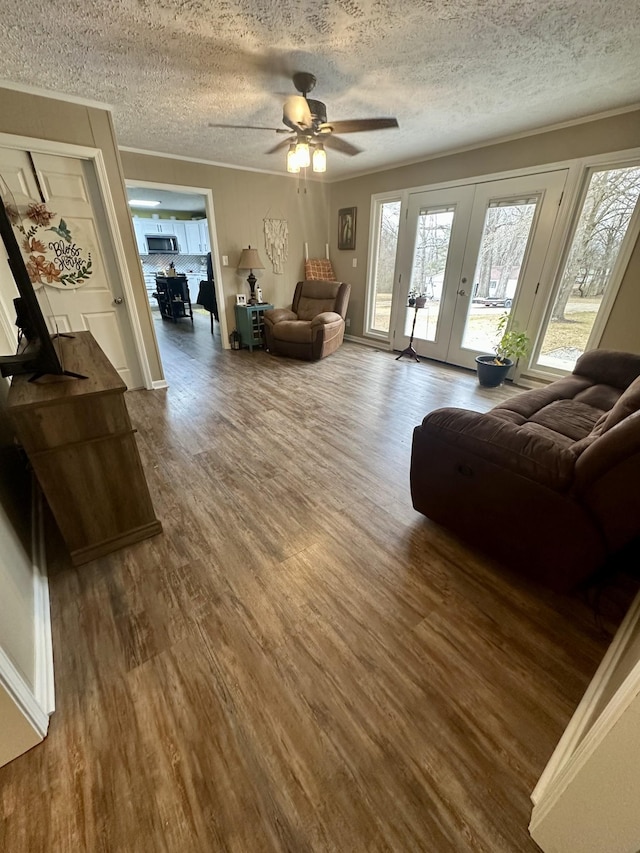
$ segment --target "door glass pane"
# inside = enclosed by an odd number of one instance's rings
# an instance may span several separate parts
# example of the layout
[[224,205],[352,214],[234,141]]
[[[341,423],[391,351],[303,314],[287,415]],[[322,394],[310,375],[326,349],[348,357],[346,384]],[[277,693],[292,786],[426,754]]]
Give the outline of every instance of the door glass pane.
[[[417,310],[414,338],[435,342],[443,290],[443,285],[450,244],[455,207],[439,207],[420,210],[418,215],[416,237],[409,297],[409,303],[419,297],[425,298],[424,307]],[[410,336],[416,308],[410,304],[406,309],[404,334]]]
[[370,330],[389,334],[391,307],[400,218],[401,202],[397,201],[382,202],[379,207],[379,229],[373,281],[373,299],[371,305]]
[[592,175],[541,347],[538,364],[571,371],[577,359],[585,350],[594,324],[611,279],[611,275],[640,193],[640,167],[597,171]]
[[462,342],[462,348],[485,353],[492,352],[498,336],[496,325],[500,316],[511,311],[518,286],[536,208],[539,197],[521,199],[495,200],[488,205],[478,257],[478,261],[470,293],[469,306]]

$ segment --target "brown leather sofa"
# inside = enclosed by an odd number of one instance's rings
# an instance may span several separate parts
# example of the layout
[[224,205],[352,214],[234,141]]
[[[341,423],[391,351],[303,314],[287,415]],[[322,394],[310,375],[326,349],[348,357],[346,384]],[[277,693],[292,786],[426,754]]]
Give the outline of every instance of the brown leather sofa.
[[345,326],[345,319],[351,286],[343,282],[315,280],[297,282],[291,309],[270,309],[264,313],[264,327],[266,346],[268,350],[275,354],[310,360],[321,359],[338,349],[343,342]]
[[567,590],[594,573],[609,557],[634,540],[640,532],[640,356],[612,351],[594,350],[579,358],[573,373],[542,389],[523,392],[485,414],[447,407],[430,413],[414,431],[410,480],[414,508],[458,535],[515,570],[527,572],[559,590]]

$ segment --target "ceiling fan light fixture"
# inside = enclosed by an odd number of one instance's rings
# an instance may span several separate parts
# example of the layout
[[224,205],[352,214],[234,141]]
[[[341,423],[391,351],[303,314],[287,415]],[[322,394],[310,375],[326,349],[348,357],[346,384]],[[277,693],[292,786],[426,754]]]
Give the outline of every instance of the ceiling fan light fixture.
[[300,173],[300,165],[298,161],[296,150],[296,143],[291,143],[288,150],[287,155],[287,171],[290,173]]
[[311,163],[309,145],[307,141],[302,140],[297,142],[295,149],[296,157],[299,168],[307,168]]
[[315,148],[313,153],[312,162],[313,172],[320,173],[326,172],[326,167],[327,161],[326,156],[326,152],[322,143],[318,143]]

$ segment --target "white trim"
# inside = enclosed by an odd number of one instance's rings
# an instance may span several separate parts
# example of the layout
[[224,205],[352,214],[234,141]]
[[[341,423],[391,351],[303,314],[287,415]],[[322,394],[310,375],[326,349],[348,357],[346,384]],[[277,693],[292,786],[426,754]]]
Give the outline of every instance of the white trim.
[[40,738],[45,738],[49,723],[49,715],[40,706],[36,698],[24,681],[22,677],[2,648],[0,648],[0,684],[6,691],[14,703]]
[[42,496],[34,478],[32,484],[32,538],[34,601],[34,650],[35,662],[34,695],[41,709],[49,715],[55,711],[55,690],[51,620],[44,531],[44,522]]
[[635,665],[596,720],[587,728],[590,718],[640,622],[640,594],[638,594],[617,633],[531,796],[534,806],[529,829],[532,834],[555,805],[562,794],[600,746],[640,691],[640,661]]
[[28,84],[20,83],[3,79],[0,79],[0,88],[11,90],[18,92],[67,102],[88,107],[113,112],[113,106],[103,102],[96,101],[79,96],[59,92],[46,89]]
[[96,149],[96,153],[93,159],[97,180],[114,250],[115,258],[125,297],[125,301],[136,353],[146,389],[151,389],[153,380],[144,341],[140,320],[136,304],[133,286],[125,259],[125,251],[117,221],[115,206],[111,195],[106,167],[101,149]]
[[[285,177],[289,179],[312,181],[320,183],[327,183],[326,178],[317,177],[316,174],[303,176],[301,172],[293,174],[286,171],[280,171],[264,169],[253,167],[235,165],[227,163],[157,151],[148,150],[125,146],[119,146],[118,150],[122,152],[181,161],[226,169]],[[143,182],[137,182],[136,185],[143,186]]]
[[152,390],[160,390],[167,389],[169,386],[167,381],[165,379],[161,380],[154,380],[152,383]]
[[366,346],[385,351],[391,351],[390,343],[386,340],[373,340],[369,338],[345,334],[344,336],[344,340]]
[[627,113],[640,110],[640,102],[632,105],[603,112],[567,121],[540,127],[534,129],[470,144],[456,148],[442,149],[434,153],[420,156],[416,158],[367,170],[327,180],[329,183],[333,183],[355,179],[370,175],[416,165],[427,162],[498,145],[560,130],[580,125],[603,120]]
[[124,258],[124,248],[117,222],[115,207],[111,193],[103,155],[101,149],[93,148],[55,141],[38,139],[19,135],[0,133],[0,146],[41,153],[86,160],[93,163],[97,182],[111,238],[115,257],[125,297],[125,306],[141,373],[147,389],[151,388],[151,372],[138,315],[135,309],[135,298],[129,271]]
[[396,201],[400,203],[398,234],[396,245],[396,264],[394,264],[394,271],[392,285],[395,284],[396,276],[395,268],[397,263],[400,234],[402,227],[402,216],[405,209],[405,196],[402,192],[398,193],[385,192],[372,195],[371,200],[367,269],[365,300],[365,319],[364,328],[365,334],[389,342],[391,338],[391,316],[393,305],[393,285],[391,296],[392,300],[389,331],[385,333],[375,329],[371,325],[375,294],[374,280],[377,274],[377,261],[380,238],[381,207],[385,203]]
[[215,217],[213,189],[205,187],[196,187],[149,181],[140,181],[133,179],[125,179],[126,186],[154,189],[160,189],[164,191],[203,195],[205,199],[206,215],[212,253],[212,261],[214,268],[214,286],[218,308],[221,339],[223,349],[230,349],[229,336],[226,313],[226,306],[222,281],[222,269],[220,263],[220,255]]

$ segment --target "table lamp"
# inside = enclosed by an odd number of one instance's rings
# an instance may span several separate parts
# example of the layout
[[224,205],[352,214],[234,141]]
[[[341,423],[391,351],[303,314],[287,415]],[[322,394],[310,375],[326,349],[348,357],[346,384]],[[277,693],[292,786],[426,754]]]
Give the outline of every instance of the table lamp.
[[257,249],[253,249],[249,246],[248,248],[242,250],[240,258],[237,267],[238,271],[249,270],[249,275],[247,279],[251,291],[250,304],[256,304],[255,292],[256,278],[252,271],[255,269],[263,269],[265,268],[259,256]]

